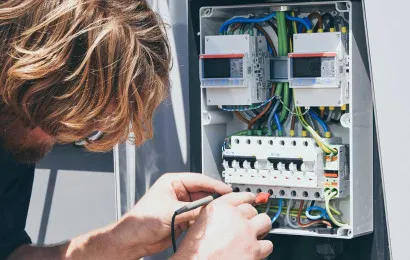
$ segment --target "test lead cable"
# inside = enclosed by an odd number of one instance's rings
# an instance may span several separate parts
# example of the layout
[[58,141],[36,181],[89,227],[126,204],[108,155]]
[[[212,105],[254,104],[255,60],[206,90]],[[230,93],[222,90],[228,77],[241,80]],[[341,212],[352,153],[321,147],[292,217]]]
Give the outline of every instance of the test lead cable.
[[215,194],[210,195],[198,200],[188,203],[175,211],[172,217],[171,224],[171,232],[172,244],[174,253],[176,252],[177,246],[176,248],[175,228],[175,220],[176,216],[189,211],[193,210],[197,208],[208,204],[219,197],[220,197],[220,195],[215,193]]

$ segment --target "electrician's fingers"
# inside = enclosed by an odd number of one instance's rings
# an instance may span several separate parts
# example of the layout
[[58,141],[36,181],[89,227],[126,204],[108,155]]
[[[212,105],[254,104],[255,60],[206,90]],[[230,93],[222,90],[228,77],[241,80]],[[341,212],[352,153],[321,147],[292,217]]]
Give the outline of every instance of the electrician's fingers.
[[261,214],[259,214],[250,220],[251,224],[253,227],[257,236],[263,235],[271,230],[272,226],[270,217],[267,214],[263,213]]
[[257,254],[256,259],[263,259],[267,257],[272,253],[273,249],[273,244],[271,241],[267,240],[259,240],[258,242],[258,246],[259,246]]
[[249,219],[251,219],[257,215],[258,213],[256,209],[251,204],[247,203],[246,204],[242,204],[236,207],[241,211],[241,212],[243,216],[244,216]]

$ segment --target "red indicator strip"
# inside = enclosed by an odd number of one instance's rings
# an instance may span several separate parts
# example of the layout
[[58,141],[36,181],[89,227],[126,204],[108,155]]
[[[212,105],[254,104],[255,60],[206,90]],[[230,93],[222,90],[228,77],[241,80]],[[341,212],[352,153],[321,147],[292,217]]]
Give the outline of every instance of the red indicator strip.
[[321,53],[290,53],[289,52],[288,57],[293,58],[313,57],[336,57],[337,55],[336,53],[330,52],[325,52]]
[[215,59],[219,58],[223,59],[230,58],[242,58],[246,55],[244,54],[203,54],[199,56],[201,57],[199,58],[204,59]]

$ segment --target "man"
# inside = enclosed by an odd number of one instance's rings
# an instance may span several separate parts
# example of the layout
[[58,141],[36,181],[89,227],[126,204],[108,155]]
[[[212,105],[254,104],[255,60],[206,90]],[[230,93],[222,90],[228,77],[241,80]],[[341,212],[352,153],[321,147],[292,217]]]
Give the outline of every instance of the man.
[[[86,140],[86,148],[92,151],[107,151],[120,142],[124,142],[132,130],[137,146],[152,136],[152,118],[155,108],[167,97],[169,81],[170,54],[162,22],[144,1],[130,0],[48,0],[4,0],[0,5],[0,210],[0,259],[136,259],[159,252],[170,246],[170,224],[173,211],[186,203],[214,192],[224,195],[206,207],[178,216],[176,220],[176,235],[190,228],[173,258],[178,259],[258,259],[266,257],[272,250],[272,242],[259,239],[271,229],[270,219],[264,214],[258,214],[251,204],[254,200],[254,195],[249,193],[232,193],[227,185],[198,174],[166,174],[160,178],[134,208],[116,223],[77,237],[65,243],[47,247],[35,247],[24,230],[31,193],[35,163],[45,155],[55,143],[69,143],[82,139]],[[95,131],[103,131],[102,137],[97,140],[85,139]]]

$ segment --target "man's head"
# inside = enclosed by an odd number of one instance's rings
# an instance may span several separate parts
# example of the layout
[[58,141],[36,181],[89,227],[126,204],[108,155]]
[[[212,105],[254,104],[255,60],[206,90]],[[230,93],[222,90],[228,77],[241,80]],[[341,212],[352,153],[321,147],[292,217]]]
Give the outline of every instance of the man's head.
[[126,140],[130,131],[134,132],[136,145],[152,136],[152,118],[155,108],[167,97],[169,82],[170,54],[163,24],[159,18],[147,5],[145,1],[131,0],[72,0],[68,1],[6,0],[0,4],[0,119],[0,138],[8,150],[13,153],[17,160],[26,162],[38,160],[50,149],[55,142],[69,143],[83,138],[98,130],[105,134],[99,140],[87,143],[86,147],[93,151],[106,151],[112,148],[115,144]]

